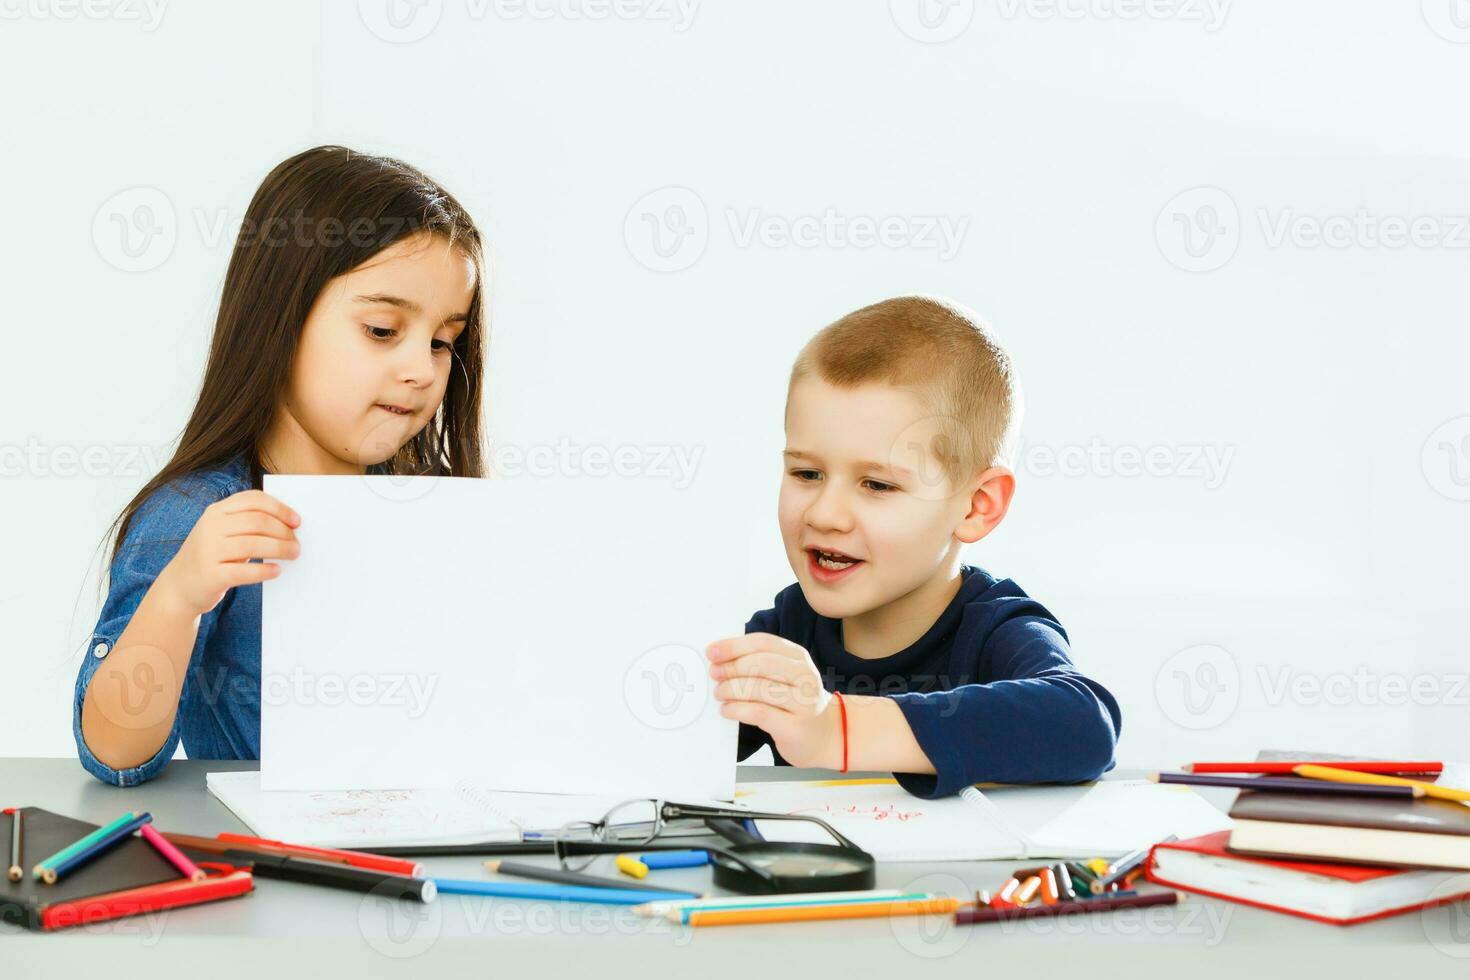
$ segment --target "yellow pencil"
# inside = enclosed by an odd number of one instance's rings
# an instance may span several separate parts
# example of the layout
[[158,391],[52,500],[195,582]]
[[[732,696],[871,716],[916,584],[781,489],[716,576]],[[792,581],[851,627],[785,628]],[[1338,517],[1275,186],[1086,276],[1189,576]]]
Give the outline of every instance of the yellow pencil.
[[1452,788],[1422,781],[1381,774],[1361,772],[1318,765],[1300,765],[1293,768],[1293,772],[1299,776],[1336,782],[1378,785],[1399,785],[1422,789],[1425,796],[1454,801],[1470,801],[1470,791]]
[[760,908],[713,909],[689,912],[687,923],[692,926],[703,926],[882,917],[904,915],[950,914],[958,910],[963,903],[958,898],[932,898],[889,902],[875,902],[809,906],[771,906]]

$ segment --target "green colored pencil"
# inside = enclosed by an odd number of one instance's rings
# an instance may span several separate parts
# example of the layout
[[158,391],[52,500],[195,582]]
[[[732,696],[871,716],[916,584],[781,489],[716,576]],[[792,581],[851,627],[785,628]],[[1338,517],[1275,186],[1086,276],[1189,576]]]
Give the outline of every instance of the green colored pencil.
[[33,868],[33,877],[38,880],[42,878],[44,870],[61,862],[136,818],[136,812],[129,811],[110,823],[97,829],[70,845],[36,864]]

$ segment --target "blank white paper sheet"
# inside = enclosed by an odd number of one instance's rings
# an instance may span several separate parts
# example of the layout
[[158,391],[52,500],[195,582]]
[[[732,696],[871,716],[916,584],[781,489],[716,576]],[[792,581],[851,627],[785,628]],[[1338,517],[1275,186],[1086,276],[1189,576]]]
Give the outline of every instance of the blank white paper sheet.
[[746,617],[736,571],[743,571],[743,547],[733,549],[718,515],[702,507],[697,490],[629,480],[265,475],[263,489],[299,512],[301,555],[262,587],[261,787],[265,790],[363,790],[450,787],[465,783],[506,791],[722,799],[733,797],[737,724],[720,716],[702,650],[713,640],[740,634]]

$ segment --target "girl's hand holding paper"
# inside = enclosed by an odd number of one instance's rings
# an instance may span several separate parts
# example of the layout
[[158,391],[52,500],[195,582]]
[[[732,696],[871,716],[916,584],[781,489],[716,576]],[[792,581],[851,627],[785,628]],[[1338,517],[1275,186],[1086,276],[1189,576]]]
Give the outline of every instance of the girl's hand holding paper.
[[706,649],[711,678],[718,682],[714,691],[724,717],[759,727],[769,733],[782,757],[793,765],[838,768],[842,763],[842,730],[838,707],[832,694],[824,689],[819,672],[807,651],[799,645],[769,633],[752,633],[715,642]]
[[261,582],[279,575],[279,566],[271,561],[253,562],[249,559],[295,559],[301,551],[294,530],[301,523],[298,515],[278,499],[256,489],[234,494],[207,507],[170,562],[159,575],[158,584],[194,615],[202,615],[215,608],[230,588]]

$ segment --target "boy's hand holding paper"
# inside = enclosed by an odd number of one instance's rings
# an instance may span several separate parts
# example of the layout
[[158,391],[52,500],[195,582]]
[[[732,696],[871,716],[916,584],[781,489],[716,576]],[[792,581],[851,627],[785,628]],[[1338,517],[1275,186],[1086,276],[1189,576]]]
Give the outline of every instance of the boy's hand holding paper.
[[712,643],[705,652],[710,662],[709,677],[718,682],[714,692],[724,717],[756,726],[770,734],[784,759],[796,766],[838,768],[842,765],[843,731],[840,706],[834,696],[824,689],[820,674],[807,651],[795,643],[767,633],[752,633]]

